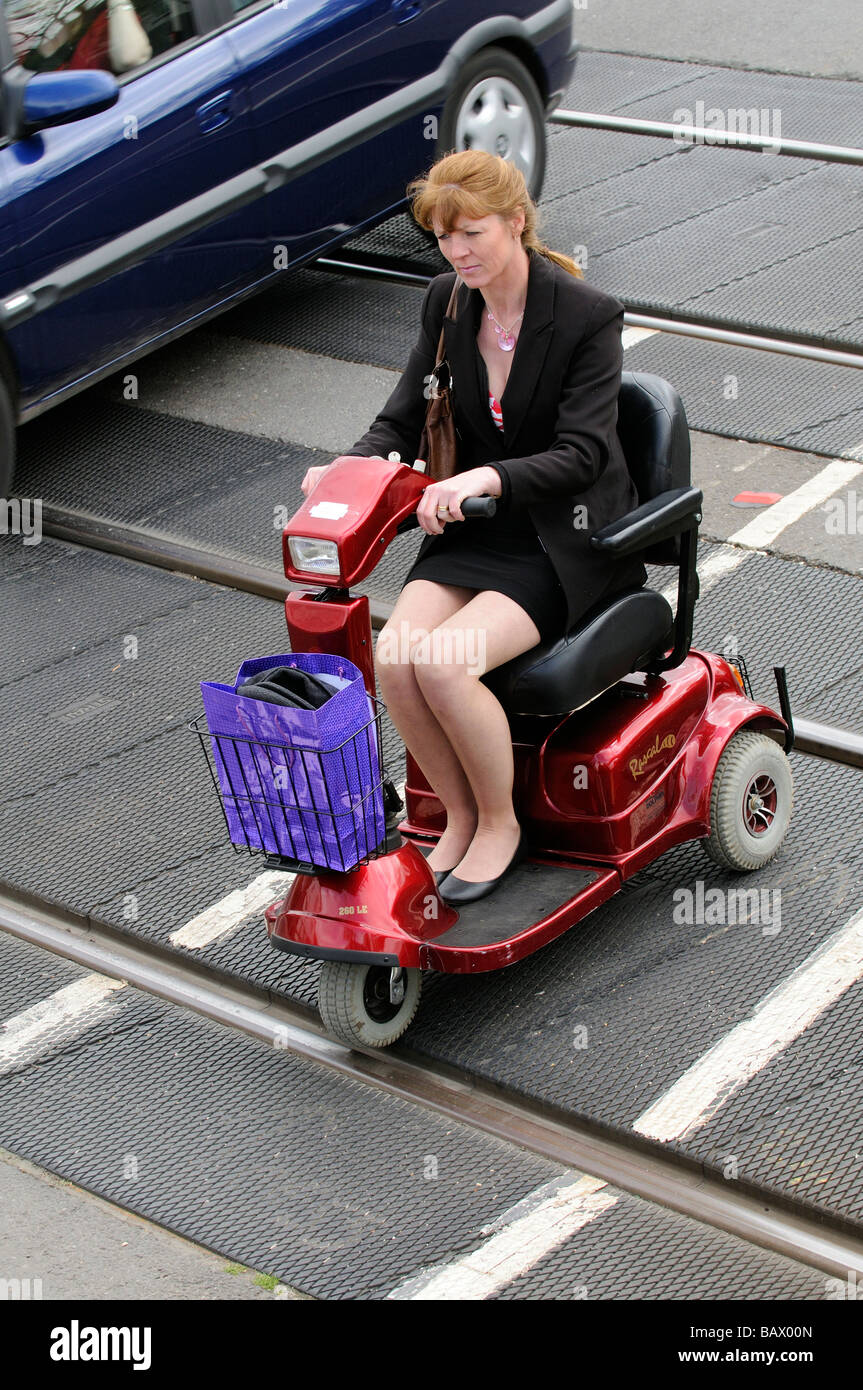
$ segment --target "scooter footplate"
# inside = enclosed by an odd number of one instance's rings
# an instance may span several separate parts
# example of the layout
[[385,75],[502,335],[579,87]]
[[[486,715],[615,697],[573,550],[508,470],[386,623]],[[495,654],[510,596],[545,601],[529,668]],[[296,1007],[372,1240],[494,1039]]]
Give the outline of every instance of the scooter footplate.
[[491,945],[511,939],[535,924],[550,916],[600,877],[600,871],[524,863],[515,868],[498,888],[486,897],[458,909],[459,917],[452,927],[434,940],[434,946],[472,949]]

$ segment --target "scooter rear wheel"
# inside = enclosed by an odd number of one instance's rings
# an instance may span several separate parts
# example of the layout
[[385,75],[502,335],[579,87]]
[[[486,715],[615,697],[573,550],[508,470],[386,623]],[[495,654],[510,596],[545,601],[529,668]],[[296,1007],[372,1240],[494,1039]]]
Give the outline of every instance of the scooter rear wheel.
[[744,872],[755,870],[771,860],[782,845],[790,820],[793,801],[793,781],[789,762],[782,748],[764,733],[744,729],[733,736],[719,758],[711,789],[710,811],[711,833],[702,843],[707,855],[722,867]]
[[327,1031],[349,1046],[384,1048],[392,1044],[404,1033],[417,1011],[421,992],[421,970],[413,968],[402,970],[404,991],[401,1001],[393,1002],[390,996],[390,967],[338,961],[323,961],[321,969],[318,996],[319,1011]]

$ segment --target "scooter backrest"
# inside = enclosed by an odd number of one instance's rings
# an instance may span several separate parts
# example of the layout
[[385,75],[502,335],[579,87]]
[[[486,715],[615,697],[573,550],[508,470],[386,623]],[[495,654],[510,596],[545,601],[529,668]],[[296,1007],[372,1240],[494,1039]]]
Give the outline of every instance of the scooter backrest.
[[[665,379],[649,373],[624,371],[622,375],[618,404],[617,430],[629,470],[636,487],[640,503],[651,500],[666,491],[690,485],[690,441],[685,411],[679,394]],[[663,541],[646,552],[644,558],[651,563],[676,565],[679,561],[679,541]]]

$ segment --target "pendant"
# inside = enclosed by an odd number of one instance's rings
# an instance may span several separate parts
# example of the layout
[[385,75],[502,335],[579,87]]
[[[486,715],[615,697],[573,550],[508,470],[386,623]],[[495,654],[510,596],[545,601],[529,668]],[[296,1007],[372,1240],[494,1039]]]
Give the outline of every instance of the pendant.
[[509,333],[505,333],[498,336],[498,340],[501,350],[508,352],[513,350],[515,343],[514,337]]

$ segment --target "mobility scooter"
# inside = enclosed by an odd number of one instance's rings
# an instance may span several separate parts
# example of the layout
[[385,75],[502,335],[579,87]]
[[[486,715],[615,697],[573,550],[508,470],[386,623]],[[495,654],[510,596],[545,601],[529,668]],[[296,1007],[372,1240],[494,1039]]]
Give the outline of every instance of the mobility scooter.
[[[360,846],[361,857],[342,873],[281,854],[266,854],[267,865],[296,873],[285,896],[266,910],[266,927],[274,948],[321,961],[319,1007],[326,1030],[351,1047],[381,1049],[400,1038],[418,1009],[423,971],[477,973],[512,965],[564,933],[614,894],[629,878],[675,844],[700,837],[714,862],[736,871],[753,871],[773,858],[783,841],[792,809],[792,781],[788,760],[793,734],[784,668],[774,667],[782,715],[753,699],[744,663],[690,648],[697,587],[696,552],[702,493],[690,484],[689,433],[680,397],[666,381],[647,373],[623,373],[617,429],[641,504],[591,538],[592,545],[614,556],[640,555],[645,562],[677,567],[676,614],[662,594],[646,587],[618,594],[584,617],[562,639],[540,645],[481,677],[502,702],[510,722],[514,751],[514,807],[528,840],[528,854],[495,892],[458,910],[441,900],[425,854],[445,827],[444,809],[408,752],[403,802],[383,768],[380,701],[376,701],[369,601],[348,591],[367,578],[396,534],[416,525],[415,509],[428,478],[400,460],[337,459],[283,530],[285,574],[303,586],[317,581],[319,592],[292,592],[285,601],[292,652],[324,652],[347,658],[362,671],[381,753],[382,837]],[[464,515],[490,515],[495,499],[477,498],[463,503]],[[255,814],[277,815],[281,808],[261,805]]]

